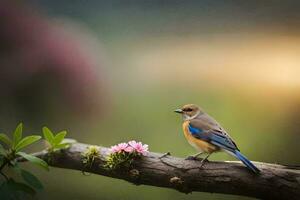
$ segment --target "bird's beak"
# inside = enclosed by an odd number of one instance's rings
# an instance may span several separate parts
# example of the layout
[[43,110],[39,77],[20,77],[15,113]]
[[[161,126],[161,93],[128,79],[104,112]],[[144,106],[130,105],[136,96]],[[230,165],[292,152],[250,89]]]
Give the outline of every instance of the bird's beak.
[[182,109],[176,109],[174,112],[182,114],[183,113]]

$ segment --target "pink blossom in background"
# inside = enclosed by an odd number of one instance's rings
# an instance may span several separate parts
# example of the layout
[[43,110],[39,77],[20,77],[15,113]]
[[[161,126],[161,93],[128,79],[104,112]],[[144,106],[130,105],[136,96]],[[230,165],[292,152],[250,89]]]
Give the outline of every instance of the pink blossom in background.
[[[73,125],[72,120],[82,121],[83,118],[89,122],[89,117],[98,117],[102,112],[99,111],[109,107],[109,90],[104,69],[104,62],[105,57],[102,53],[101,49],[101,45],[97,43],[98,36],[89,31],[89,29],[72,20],[66,20],[62,19],[56,20],[44,13],[44,9],[37,7],[30,2],[22,2],[7,0],[0,0],[0,42],[1,46],[0,57],[0,78],[1,82],[0,87],[1,94],[0,105],[6,104],[7,98],[12,107],[7,109],[18,107],[14,112],[18,116],[38,117],[45,116],[41,121],[50,120],[54,120],[61,121],[61,107],[66,113],[63,118],[73,116],[67,120]],[[28,101],[17,101],[21,97],[25,97]],[[54,109],[55,116],[48,111]],[[51,98],[47,98],[50,94]],[[21,111],[25,113],[18,113]]]

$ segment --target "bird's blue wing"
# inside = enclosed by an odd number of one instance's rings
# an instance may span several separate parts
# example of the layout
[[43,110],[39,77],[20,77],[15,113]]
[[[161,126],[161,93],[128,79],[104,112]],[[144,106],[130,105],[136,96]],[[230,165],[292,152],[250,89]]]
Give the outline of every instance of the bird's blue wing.
[[226,151],[240,160],[252,171],[255,173],[259,173],[260,171],[254,164],[243,155],[240,152],[238,148],[234,142],[227,133],[225,133],[223,129],[217,126],[213,126],[200,120],[195,119],[190,122],[188,127],[190,132],[192,136],[198,139],[206,141],[222,149],[226,150]]
[[229,138],[225,135],[221,133],[220,132],[219,130],[215,130],[205,129],[205,127],[199,128],[201,127],[196,127],[189,124],[189,130],[193,137],[206,141],[219,147],[230,151],[236,150],[237,148],[234,142]]

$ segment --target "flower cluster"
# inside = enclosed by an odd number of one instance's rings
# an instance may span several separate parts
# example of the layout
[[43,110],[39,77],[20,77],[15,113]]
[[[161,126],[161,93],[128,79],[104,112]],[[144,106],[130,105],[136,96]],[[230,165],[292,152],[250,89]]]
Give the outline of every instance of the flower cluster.
[[140,158],[141,156],[145,156],[149,153],[147,144],[142,144],[141,142],[137,142],[133,140],[126,143],[120,143],[111,147],[110,149],[110,153],[107,159],[105,166],[110,169],[115,169],[123,167],[128,168],[130,168],[133,161],[134,160]]
[[126,143],[120,143],[111,147],[110,149],[111,153],[119,153],[123,152],[132,153],[136,153],[144,156],[148,154],[148,145],[146,144],[142,144],[141,142],[137,142],[133,140]]

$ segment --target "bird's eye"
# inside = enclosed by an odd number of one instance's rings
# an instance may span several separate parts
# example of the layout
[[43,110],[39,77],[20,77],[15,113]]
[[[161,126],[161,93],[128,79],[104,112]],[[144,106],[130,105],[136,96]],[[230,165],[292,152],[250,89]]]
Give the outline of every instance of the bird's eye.
[[185,108],[187,109],[183,109],[183,111],[188,112],[194,111],[190,108]]

